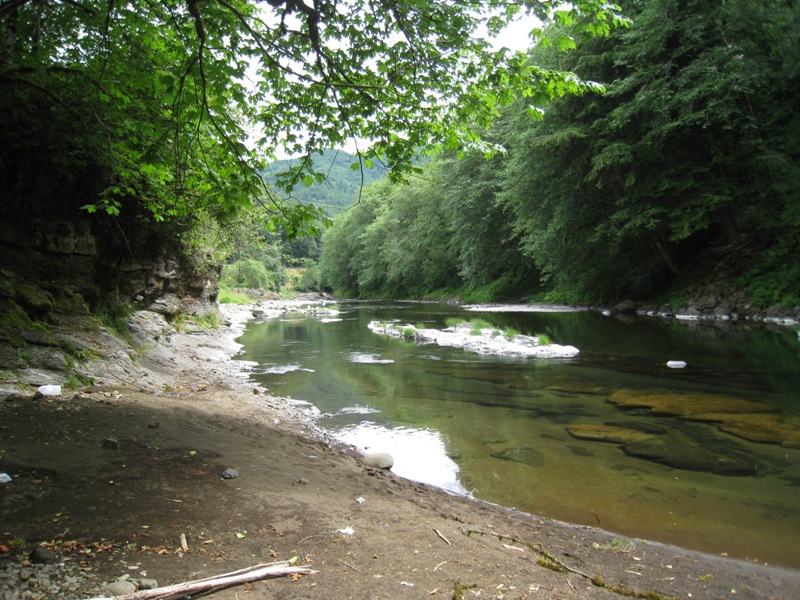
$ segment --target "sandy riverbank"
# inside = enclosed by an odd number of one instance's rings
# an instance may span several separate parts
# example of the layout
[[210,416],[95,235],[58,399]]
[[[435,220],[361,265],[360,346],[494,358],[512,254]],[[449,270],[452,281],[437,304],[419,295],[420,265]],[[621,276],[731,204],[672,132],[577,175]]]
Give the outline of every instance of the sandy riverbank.
[[[256,391],[231,356],[239,350],[235,340],[251,313],[249,309],[225,307],[229,324],[215,331],[176,332],[155,342],[143,355],[135,372],[122,374],[94,388],[56,398],[12,400],[0,405],[0,467],[15,478],[0,488],[1,539],[26,541],[8,554],[19,554],[39,541],[78,541],[65,559],[82,563],[102,580],[142,572],[164,585],[262,563],[297,557],[296,564],[309,564],[317,574],[250,584],[217,593],[214,598],[234,600],[277,598],[615,598],[649,593],[648,598],[800,598],[800,573],[638,540],[625,540],[594,528],[572,526],[454,496],[363,465],[352,450],[327,443],[297,404]],[[238,470],[237,479],[221,479],[226,467]],[[109,551],[79,553],[93,547]],[[184,533],[188,551],[180,546]]]

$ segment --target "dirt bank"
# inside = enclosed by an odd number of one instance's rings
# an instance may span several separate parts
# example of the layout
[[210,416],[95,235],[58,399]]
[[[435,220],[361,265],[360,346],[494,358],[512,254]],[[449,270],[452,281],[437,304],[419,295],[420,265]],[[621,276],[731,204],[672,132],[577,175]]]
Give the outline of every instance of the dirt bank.
[[[105,384],[56,398],[16,399],[0,403],[0,471],[12,475],[12,482],[0,485],[0,539],[9,551],[0,554],[0,563],[30,552],[33,543],[51,541],[58,554],[105,580],[128,574],[153,578],[165,585],[267,562],[293,559],[318,571],[312,575],[259,582],[219,592],[213,598],[236,600],[278,598],[623,598],[800,598],[800,573],[620,537],[592,528],[571,526],[457,497],[365,466],[352,451],[321,440],[299,406],[255,392],[229,357],[237,350],[234,340],[247,313],[229,313],[230,323],[217,331],[172,333],[145,351],[134,372],[107,378]],[[235,480],[220,477],[227,467],[239,471]]]

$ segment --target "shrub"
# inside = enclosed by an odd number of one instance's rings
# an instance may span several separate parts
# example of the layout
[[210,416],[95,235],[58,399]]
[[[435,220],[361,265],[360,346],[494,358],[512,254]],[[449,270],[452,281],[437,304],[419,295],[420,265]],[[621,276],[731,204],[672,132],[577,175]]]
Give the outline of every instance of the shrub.
[[283,283],[284,274],[281,269],[277,271],[268,271],[264,263],[255,259],[244,259],[233,264],[224,266],[221,279],[221,284],[230,288],[245,288],[261,290],[279,291]]
[[225,303],[230,304],[246,305],[251,303],[252,299],[246,294],[221,285],[218,297],[218,301],[221,305]]
[[416,330],[412,327],[406,327],[401,330],[401,332],[404,338],[409,339],[414,339],[416,332]]
[[504,330],[503,334],[506,340],[511,341],[519,335],[520,333],[519,331],[513,328],[508,328]]
[[492,324],[484,320],[480,319],[477,319],[471,322],[472,326],[470,333],[472,335],[481,335],[483,329],[492,328]]
[[445,325],[448,327],[456,327],[459,325],[468,322],[464,319],[462,318],[458,318],[450,317],[445,319]]

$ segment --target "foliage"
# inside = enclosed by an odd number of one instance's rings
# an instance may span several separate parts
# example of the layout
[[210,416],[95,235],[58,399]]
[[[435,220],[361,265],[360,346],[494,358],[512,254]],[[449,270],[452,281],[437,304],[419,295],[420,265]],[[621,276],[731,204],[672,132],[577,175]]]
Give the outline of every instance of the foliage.
[[289,286],[295,291],[299,292],[320,291],[321,287],[319,283],[319,271],[318,264],[314,261],[310,259],[303,259],[298,267],[288,270],[289,276]]
[[481,335],[483,329],[492,329],[494,325],[482,319],[475,319],[470,322],[471,326],[470,335]]
[[104,300],[102,304],[95,309],[94,316],[114,335],[125,342],[130,346],[134,345],[133,337],[130,331],[128,320],[131,315],[135,312],[136,308],[132,305],[112,296],[108,296]]
[[252,302],[252,298],[246,294],[229,288],[221,284],[218,296],[218,302],[221,304],[227,304],[247,305]]
[[467,322],[464,318],[449,317],[445,319],[445,326],[453,328],[459,325]]
[[[510,131],[522,132],[511,138],[503,198],[515,210],[525,249],[555,288],[597,301],[627,295],[650,296],[695,274],[723,270],[739,274],[775,254],[785,257],[798,251],[798,129],[786,111],[789,89],[797,90],[796,64],[788,53],[800,51],[797,35],[788,39],[780,33],[798,21],[798,8],[766,2],[705,3],[688,1],[655,0],[629,3],[636,19],[634,28],[583,44],[569,59],[581,76],[609,82],[607,95],[566,98],[553,103],[538,126],[522,130],[522,108],[517,108]],[[778,290],[796,280],[784,262],[773,283]]]
[[427,168],[424,179],[415,179],[412,184],[394,184],[387,180],[374,184],[366,189],[361,202],[335,219],[337,225],[322,236],[324,250],[320,264],[323,284],[339,291],[356,295],[389,297],[418,296],[428,291],[447,287],[456,282],[453,253],[449,242],[450,234],[447,216],[441,205],[435,201],[439,181],[436,168]]
[[[442,204],[448,215],[452,233],[451,246],[456,255],[456,262],[461,285],[472,291],[500,280],[517,282],[534,277],[535,265],[523,255],[513,225],[513,214],[508,207],[497,201],[497,195],[500,188],[502,168],[507,156],[501,154],[488,160],[478,153],[473,153],[457,160],[454,154],[444,155],[440,161],[443,182],[438,191]],[[504,298],[502,284],[488,294],[495,298]],[[509,288],[519,288],[514,282]]]
[[269,270],[267,264],[257,259],[244,259],[235,263],[224,266],[221,279],[221,283],[228,287],[261,290],[279,291],[284,281],[284,274],[282,268],[278,270]]
[[251,0],[167,1],[143,3],[79,0],[68,2],[11,1],[0,4],[0,83],[2,162],[11,182],[45,167],[69,184],[60,193],[83,202],[85,210],[116,216],[127,213],[159,222],[189,223],[200,214],[223,220],[256,202],[267,212],[266,226],[285,230],[289,238],[319,230],[321,208],[278,200],[260,176],[277,149],[305,158],[275,177],[275,184],[287,192],[325,178],[321,151],[353,140],[374,140],[368,149],[361,141],[354,166],[357,171],[382,161],[398,176],[412,169],[417,151],[442,140],[448,147],[481,143],[479,134],[517,94],[539,100],[591,87],[568,74],[536,68],[521,54],[491,47],[482,31],[495,35],[506,23],[525,15],[575,21],[578,32],[604,33],[623,20],[613,6],[594,0],[581,0],[554,12],[549,2],[493,0],[477,11],[471,3],[441,3],[433,0],[354,2],[276,0],[265,4]]
[[220,326],[222,321],[220,313],[216,311],[210,311],[205,313],[191,316],[191,319],[195,324],[204,329],[218,329]]

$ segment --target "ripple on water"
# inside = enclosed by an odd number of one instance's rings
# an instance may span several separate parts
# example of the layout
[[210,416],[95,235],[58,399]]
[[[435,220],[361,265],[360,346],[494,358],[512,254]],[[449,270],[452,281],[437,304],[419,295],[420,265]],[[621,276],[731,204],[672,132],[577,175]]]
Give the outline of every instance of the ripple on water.
[[346,415],[375,414],[382,412],[378,409],[372,407],[366,406],[357,405],[353,406],[344,407],[338,410],[336,414],[339,415]]
[[391,364],[395,362],[394,360],[390,359],[379,359],[376,355],[363,353],[351,353],[348,357],[349,362],[367,364]]
[[252,371],[256,374],[284,374],[297,371],[303,371],[311,373],[316,372],[312,369],[304,368],[301,365],[293,364],[287,365],[266,365],[261,369]]

